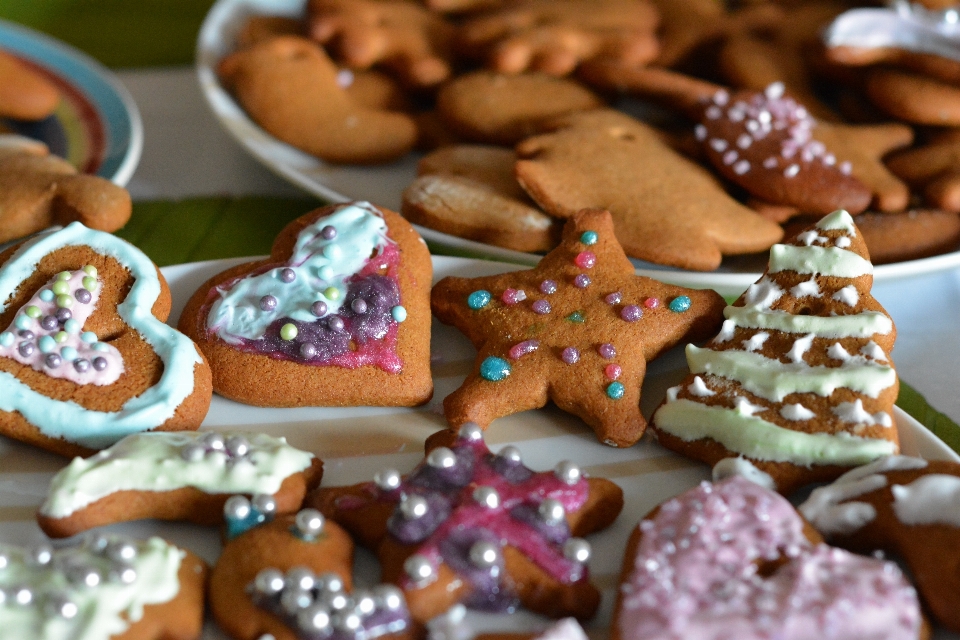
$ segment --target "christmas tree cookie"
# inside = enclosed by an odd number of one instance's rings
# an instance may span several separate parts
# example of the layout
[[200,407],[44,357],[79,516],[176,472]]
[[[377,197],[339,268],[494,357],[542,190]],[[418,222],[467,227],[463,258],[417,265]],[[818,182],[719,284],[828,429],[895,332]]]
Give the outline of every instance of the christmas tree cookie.
[[890,356],[896,334],[892,319],[870,294],[873,268],[863,239],[847,211],[839,210],[825,217],[790,242],[772,247],[768,269],[724,314],[726,318],[720,333],[704,347],[687,346],[687,358],[691,373],[680,385],[672,388],[652,419],[652,428],[663,446],[713,465],[727,457],[742,457],[772,477],[779,491],[788,492],[804,483],[834,479],[847,469],[898,451],[898,438],[891,411],[898,394],[898,381]]

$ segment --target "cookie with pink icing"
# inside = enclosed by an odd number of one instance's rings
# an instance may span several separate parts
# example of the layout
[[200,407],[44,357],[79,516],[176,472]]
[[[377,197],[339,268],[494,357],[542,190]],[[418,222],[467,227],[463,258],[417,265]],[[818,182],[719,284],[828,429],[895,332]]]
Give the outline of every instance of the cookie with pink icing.
[[809,482],[833,480],[846,470],[898,451],[898,440],[892,412],[900,385],[890,355],[896,334],[892,319],[871,295],[873,268],[863,239],[849,214],[841,210],[828,215],[789,242],[772,247],[767,272],[724,312],[725,320],[719,334],[703,347],[687,345],[687,360],[691,372],[681,384],[668,390],[666,400],[653,415],[650,425],[661,443],[668,448],[712,465],[727,457],[743,457],[772,478],[778,490],[787,493]]
[[868,554],[878,549],[904,560],[912,575],[923,602],[935,621],[955,632],[960,632],[960,492],[960,463],[901,456],[891,456],[847,472],[830,485],[816,489],[798,509],[833,544]]
[[789,502],[776,493],[738,476],[715,484],[705,483],[663,503],[638,524],[628,544],[611,634],[613,640],[689,639],[721,637],[844,640],[911,640],[926,636],[917,593],[894,563],[853,554],[825,545]]
[[376,474],[374,481],[347,487],[319,488],[306,502],[346,528],[361,544],[376,551],[381,561],[383,578],[403,589],[413,619],[423,623],[458,603],[485,611],[513,612],[519,605],[551,617],[575,616],[582,619],[592,617],[600,602],[600,592],[588,581],[590,544],[581,537],[611,525],[623,506],[623,491],[608,479],[586,478],[577,465],[563,460],[552,471],[534,472],[522,463],[519,450],[509,445],[495,454],[488,449],[477,424],[465,425],[450,447],[438,446],[429,451],[424,461],[405,477],[390,468]]
[[42,234],[0,253],[0,374],[0,433],[67,455],[86,454],[107,447],[128,435],[151,430],[174,431],[196,429],[205,415],[211,399],[210,369],[192,341],[164,323],[170,309],[170,291],[155,265],[136,248],[109,234],[74,223],[63,229]]

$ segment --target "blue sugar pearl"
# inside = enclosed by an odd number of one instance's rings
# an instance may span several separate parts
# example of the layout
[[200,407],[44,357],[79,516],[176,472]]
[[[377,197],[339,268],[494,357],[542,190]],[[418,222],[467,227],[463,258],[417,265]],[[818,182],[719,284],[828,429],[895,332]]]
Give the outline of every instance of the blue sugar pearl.
[[91,344],[97,342],[98,338],[94,332],[88,331],[81,334],[81,339],[84,343]]
[[106,352],[110,349],[108,347],[105,343],[99,342],[94,342],[91,347],[92,349],[101,352]]
[[42,289],[39,295],[40,299],[45,302],[50,302],[54,300],[55,296],[52,290],[48,289]]
[[501,381],[510,375],[511,371],[510,364],[505,360],[499,357],[489,356],[481,363],[480,372],[481,377],[489,381]]
[[391,314],[395,322],[401,323],[405,321],[407,317],[407,313],[406,309],[402,306],[394,306],[391,310]]
[[583,244],[588,245],[594,245],[598,240],[598,234],[594,231],[589,230],[582,233],[580,240]]
[[484,307],[491,301],[492,297],[491,292],[484,290],[478,290],[470,294],[467,300],[467,304],[471,309],[476,310],[482,309]]
[[19,314],[15,321],[15,325],[18,329],[23,330],[30,329],[33,325],[33,320],[28,316],[24,314]]
[[61,349],[60,354],[64,360],[68,360],[72,361],[76,359],[78,355],[77,350],[72,347],[66,346]]
[[615,381],[609,384],[606,389],[606,393],[608,397],[612,399],[617,400],[623,397],[625,390],[624,386],[621,382]]
[[79,333],[82,327],[78,321],[71,318],[64,323],[64,330],[69,333],[74,334]]
[[5,332],[0,333],[0,346],[6,347],[10,347],[15,341],[15,337],[13,333],[8,331],[3,331]]
[[56,348],[57,344],[55,339],[48,335],[41,337],[38,342],[38,347],[42,353],[50,353]]
[[679,313],[688,311],[692,305],[691,299],[686,295],[675,297],[669,304],[669,309],[674,312]]

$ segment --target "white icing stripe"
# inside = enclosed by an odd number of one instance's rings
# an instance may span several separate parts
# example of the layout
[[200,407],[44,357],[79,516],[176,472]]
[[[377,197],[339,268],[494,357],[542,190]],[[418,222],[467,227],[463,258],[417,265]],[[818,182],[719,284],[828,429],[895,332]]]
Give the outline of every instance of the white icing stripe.
[[736,326],[745,328],[768,329],[791,333],[815,334],[819,337],[828,338],[863,338],[878,334],[885,335],[890,333],[893,328],[892,320],[883,313],[871,311],[850,315],[832,316],[795,315],[780,311],[769,311],[748,307],[727,306],[724,311],[725,318],[735,322]]
[[921,477],[907,485],[894,485],[891,489],[894,500],[893,509],[900,521],[908,525],[943,524],[960,528],[960,477],[944,474],[929,474]]
[[762,487],[775,491],[776,489],[776,484],[773,478],[768,474],[762,471],[748,460],[742,457],[729,457],[721,460],[712,468],[712,479],[715,484],[731,476],[740,476]]
[[884,389],[896,384],[896,373],[892,367],[869,362],[843,365],[839,367],[811,366],[804,363],[785,364],[757,353],[730,350],[719,352],[689,344],[686,351],[689,368],[693,374],[710,374],[739,382],[747,391],[773,402],[781,402],[788,395],[794,393],[814,393],[823,397],[831,395],[835,389],[843,387],[876,399]]
[[[154,428],[173,416],[177,408],[194,390],[194,366],[202,361],[197,349],[189,338],[155,318],[150,311],[161,292],[156,267],[144,254],[124,241],[110,234],[91,230],[76,222],[61,230],[42,234],[24,244],[4,266],[0,274],[0,301],[7,301],[18,286],[31,274],[44,256],[65,246],[88,246],[97,252],[117,259],[134,276],[134,282],[124,301],[117,306],[117,311],[126,324],[135,329],[162,359],[164,366],[160,380],[141,394],[127,401],[118,412],[101,412],[88,410],[71,401],[54,401],[5,372],[0,372],[0,410],[20,413],[46,435],[93,448],[108,446],[128,434]],[[3,302],[0,311],[6,308]]]
[[769,273],[775,273],[786,271],[794,271],[801,274],[809,274],[849,278],[872,274],[873,266],[871,262],[848,250],[832,247],[805,246],[801,247],[778,244],[770,248]]
[[657,428],[688,442],[710,437],[732,452],[758,460],[793,463],[799,465],[826,464],[851,465],[862,464],[896,452],[896,444],[887,440],[864,438],[841,432],[836,434],[818,433],[812,434],[786,429],[755,416],[746,416],[726,408],[704,405],[683,398],[661,406],[654,415],[653,421]]

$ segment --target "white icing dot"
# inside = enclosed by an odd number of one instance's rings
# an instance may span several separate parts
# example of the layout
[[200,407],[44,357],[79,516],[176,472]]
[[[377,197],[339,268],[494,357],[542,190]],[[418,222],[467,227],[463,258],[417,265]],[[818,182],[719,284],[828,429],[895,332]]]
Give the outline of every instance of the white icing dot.
[[782,98],[785,90],[785,85],[781,82],[773,82],[764,91],[765,95],[768,99],[775,100]]
[[737,160],[738,156],[737,152],[733,150],[729,150],[722,156],[722,160],[724,164],[729,165],[733,164]]
[[804,363],[803,356],[811,347],[816,334],[808,334],[803,337],[796,339],[787,355],[794,363]]
[[858,303],[859,299],[859,294],[855,286],[849,285],[837,290],[832,297],[832,299],[852,307]]
[[848,175],[852,172],[852,166],[850,162],[846,161],[839,165],[839,169],[843,174]]
[[715,395],[715,392],[708,388],[700,376],[695,376],[689,388],[691,394],[698,397],[707,397]]
[[764,332],[760,332],[755,334],[748,339],[743,341],[743,346],[746,351],[756,351],[762,348],[764,344],[769,337],[769,333]]
[[746,149],[750,147],[753,141],[753,139],[747,134],[741,134],[737,140],[737,146],[742,149]]
[[860,348],[860,353],[867,357],[879,362],[887,362],[887,358],[885,353],[881,347],[872,340]]
[[668,402],[674,402],[677,400],[679,392],[682,388],[679,386],[669,387],[666,393],[666,397]]
[[828,238],[820,235],[816,230],[810,229],[797,235],[797,240],[801,242],[806,246],[811,246],[815,243],[823,243],[827,242]]
[[849,247],[852,242],[850,238],[845,236],[840,236],[835,241],[835,245],[839,248],[845,249]]
[[792,164],[786,168],[783,173],[786,178],[792,178],[799,174],[800,166],[797,164]]
[[788,420],[795,421],[804,421],[813,418],[816,414],[811,410],[798,403],[784,404],[779,412],[782,417]]
[[742,396],[738,396],[734,398],[734,411],[742,415],[749,416],[766,411],[766,407],[754,404]]
[[720,153],[726,150],[728,145],[727,141],[719,138],[715,138],[710,140],[709,144],[716,152]]
[[890,428],[892,425],[892,419],[890,415],[885,412],[879,412],[872,414],[865,410],[861,399],[858,399],[853,402],[845,402],[841,403],[832,409],[833,414],[837,416],[840,420],[846,423],[870,426],[877,425]]
[[706,139],[707,135],[707,130],[705,126],[699,123],[695,128],[695,136],[698,141],[702,141]]
[[723,114],[720,108],[714,105],[709,106],[705,112],[705,116],[709,119],[719,119]]
[[720,331],[714,339],[715,342],[724,342],[732,339],[736,328],[736,322],[727,318],[723,323]]
[[843,361],[845,362],[850,360],[852,356],[840,343],[835,343],[829,347],[826,354],[831,358]]
[[762,166],[767,169],[774,169],[778,164],[778,159],[774,156],[770,156],[763,161]]
[[713,95],[713,100],[717,105],[724,106],[728,103],[729,99],[729,93],[725,90],[720,89]]
[[769,309],[772,305],[778,301],[783,294],[783,290],[773,281],[765,277],[763,277],[747,289],[745,296],[746,305],[754,307],[758,309]]
[[722,459],[713,467],[712,474],[713,483],[716,483],[733,476],[740,476],[754,483],[771,490],[776,490],[776,483],[770,475],[762,471],[747,459],[740,457],[731,457]]
[[810,280],[802,282],[793,287],[790,292],[795,298],[810,297],[818,298],[822,295],[818,284],[814,276]]
[[738,175],[742,175],[748,172],[750,168],[750,163],[746,160],[740,160],[733,165],[733,171]]

